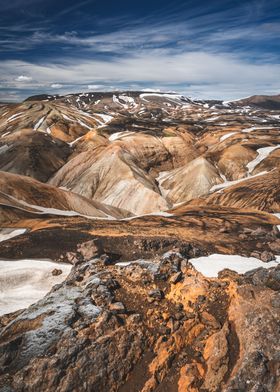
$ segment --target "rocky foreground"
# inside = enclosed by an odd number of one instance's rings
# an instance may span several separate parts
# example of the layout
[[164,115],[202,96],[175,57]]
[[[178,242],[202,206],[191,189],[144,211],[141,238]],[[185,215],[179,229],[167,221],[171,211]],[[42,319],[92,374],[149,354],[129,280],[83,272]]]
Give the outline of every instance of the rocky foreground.
[[94,246],[88,243],[83,245],[84,258],[76,263],[66,281],[56,286],[41,300],[27,309],[1,318],[1,391],[181,391],[278,391],[280,387],[279,347],[280,337],[279,325],[280,309],[280,266],[266,270],[261,268],[241,276],[226,269],[217,278],[207,279],[193,268],[186,257],[172,251],[154,259],[114,264],[108,255],[87,260],[94,252]]
[[[38,273],[39,267],[5,275],[0,277],[0,303],[7,303],[7,293],[25,296],[21,283],[30,284],[39,301],[24,309],[20,300],[16,311],[0,316],[0,392],[58,391],[131,392],[240,392],[278,392],[280,388],[280,230],[280,97],[257,96],[234,102],[197,101],[174,94],[130,92],[94,93],[32,97],[20,104],[0,104],[0,260],[8,270],[9,264],[47,259],[45,266],[49,275]],[[218,275],[203,272],[201,257],[217,254],[221,260],[231,255],[243,263],[248,261],[255,266],[238,273],[231,269],[220,268]],[[207,271],[214,271],[214,258],[209,256],[206,260]],[[55,267],[50,276],[49,266],[53,260]],[[43,298],[43,285],[49,291]]]

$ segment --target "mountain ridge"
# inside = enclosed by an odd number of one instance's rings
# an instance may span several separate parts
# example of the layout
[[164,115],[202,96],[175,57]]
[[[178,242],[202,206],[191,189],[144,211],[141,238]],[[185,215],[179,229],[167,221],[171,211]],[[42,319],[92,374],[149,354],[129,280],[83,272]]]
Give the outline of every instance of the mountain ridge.
[[[2,291],[0,301],[4,309],[0,318],[0,390],[14,391],[133,392],[186,392],[279,391],[279,336],[278,324],[280,304],[280,110],[271,106],[278,98],[249,98],[233,102],[192,100],[179,94],[141,91],[69,94],[65,96],[36,96],[19,104],[0,104],[0,262]],[[25,294],[34,295],[34,303],[22,310]]]

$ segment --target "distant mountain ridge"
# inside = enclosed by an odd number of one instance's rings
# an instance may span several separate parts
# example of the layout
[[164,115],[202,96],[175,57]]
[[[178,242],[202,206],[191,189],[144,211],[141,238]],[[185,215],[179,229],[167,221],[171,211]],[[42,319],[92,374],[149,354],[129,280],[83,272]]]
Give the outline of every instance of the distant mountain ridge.
[[[280,94],[276,95],[255,95],[248,97],[230,101],[217,100],[205,99],[207,100],[194,99],[181,95],[182,99],[189,101],[200,103],[208,104],[211,106],[218,106],[223,107],[224,105],[236,107],[237,106],[248,106],[261,108],[265,109],[276,110],[280,110]],[[55,95],[48,94],[44,94],[36,95],[28,97],[25,101],[43,101],[62,100],[69,99],[69,97],[76,98],[80,97],[84,102],[89,102],[94,99],[98,99],[107,98],[117,94],[124,94],[127,96],[134,97],[134,98],[138,97],[142,94],[148,93],[161,95],[168,94],[176,96],[181,94],[166,92],[142,91],[118,90],[120,91],[104,92],[89,92],[68,94],[64,95],[54,94]]]

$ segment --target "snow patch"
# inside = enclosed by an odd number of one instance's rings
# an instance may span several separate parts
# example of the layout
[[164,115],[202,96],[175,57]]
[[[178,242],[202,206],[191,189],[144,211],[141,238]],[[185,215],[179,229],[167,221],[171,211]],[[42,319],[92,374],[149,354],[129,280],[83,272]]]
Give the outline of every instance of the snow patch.
[[221,142],[225,140],[235,134],[236,134],[236,132],[232,132],[224,135],[220,138],[220,142]]
[[34,129],[35,131],[41,126],[44,121],[45,117],[43,117],[35,124]]
[[25,112],[21,112],[16,114],[15,114],[8,118],[6,121],[8,123],[14,120],[20,116],[22,116],[20,115],[24,113]]
[[278,127],[261,127],[255,126],[253,127],[247,128],[242,130],[242,132],[247,133],[249,133],[255,130],[264,130],[275,129]]
[[280,256],[276,256],[276,261],[265,263],[260,260],[256,258],[250,257],[246,257],[235,255],[211,254],[213,255],[203,257],[195,258],[189,260],[191,264],[195,267],[195,269],[207,277],[217,277],[219,272],[227,268],[232,270],[240,274],[243,274],[251,270],[262,267],[264,268],[268,268],[277,266],[280,262]]
[[28,230],[26,229],[8,229],[3,228],[5,229],[1,229],[0,234],[0,242],[2,242],[20,235],[25,233]]
[[93,128],[89,126],[80,120],[77,120],[78,123],[82,126],[86,128],[91,130]]
[[182,103],[182,98],[185,98],[181,95],[164,93],[143,93],[145,94],[140,94],[140,99],[141,99],[146,102],[148,102],[150,101],[145,98],[148,97],[157,97],[166,98],[170,101],[176,104],[180,103],[181,105]]
[[113,119],[113,117],[109,115],[106,114],[96,113],[96,115],[102,118],[105,124],[106,123],[107,123]]
[[[27,307],[44,297],[51,289],[54,285],[62,282],[69,273],[72,267],[71,264],[57,263],[47,260],[24,259],[14,261],[0,260],[0,315],[10,313]],[[55,269],[62,269],[62,274],[53,277],[52,272]]]
[[257,150],[258,156],[252,161],[247,164],[248,173],[250,174],[254,170],[256,166],[260,163],[273,151],[279,148],[280,148],[280,145],[276,145],[278,146],[270,146],[261,148]]
[[126,267],[132,264],[130,263],[132,262],[119,262],[114,265],[121,267]]
[[113,141],[118,140],[124,138],[122,137],[131,136],[135,134],[136,133],[129,131],[124,131],[122,132],[118,132],[111,135],[110,136],[108,139],[109,141]]
[[249,179],[254,178],[258,176],[263,175],[269,173],[266,171],[264,171],[252,176],[250,176],[236,180],[230,181],[226,181],[220,184],[215,185],[210,189],[210,193],[211,192],[224,189],[236,184],[246,181]]

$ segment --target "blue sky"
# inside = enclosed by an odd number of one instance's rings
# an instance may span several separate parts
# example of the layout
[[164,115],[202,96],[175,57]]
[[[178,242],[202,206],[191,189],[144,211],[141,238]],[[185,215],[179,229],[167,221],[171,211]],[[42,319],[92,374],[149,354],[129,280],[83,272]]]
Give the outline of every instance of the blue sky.
[[85,91],[124,89],[136,90],[149,88],[167,91],[176,91],[195,98],[221,98],[232,99],[254,94],[278,94],[280,90],[280,2],[275,0],[223,1],[143,0],[138,2],[123,0],[115,1],[75,0],[0,0],[1,9],[0,22],[0,100],[17,101],[37,93],[65,93]]

